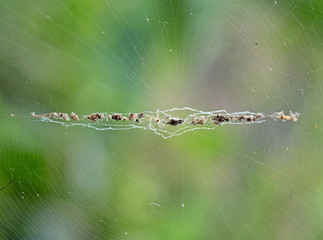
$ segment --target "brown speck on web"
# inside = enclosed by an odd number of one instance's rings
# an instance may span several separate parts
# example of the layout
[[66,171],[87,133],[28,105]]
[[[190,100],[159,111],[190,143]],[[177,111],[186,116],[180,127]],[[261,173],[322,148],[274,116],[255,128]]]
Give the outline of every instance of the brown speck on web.
[[171,120],[166,123],[173,126],[176,126],[181,124],[185,121],[181,119],[171,119]]
[[122,120],[122,115],[117,113],[116,113],[112,115],[111,118],[113,120],[118,121]]

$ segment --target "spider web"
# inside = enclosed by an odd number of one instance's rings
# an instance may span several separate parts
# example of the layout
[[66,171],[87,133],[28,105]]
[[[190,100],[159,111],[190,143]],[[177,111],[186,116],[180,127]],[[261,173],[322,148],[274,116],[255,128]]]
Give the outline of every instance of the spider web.
[[[215,129],[218,125],[233,124],[246,124],[261,123],[266,121],[266,118],[271,118],[275,120],[279,119],[284,122],[287,121],[292,121],[297,122],[300,113],[290,113],[289,115],[285,115],[283,111],[271,114],[244,112],[229,113],[225,110],[213,111],[201,111],[187,107],[175,108],[162,111],[158,110],[155,112],[147,111],[139,113],[94,113],[89,115],[85,115],[80,119],[78,115],[73,112],[70,115],[66,113],[56,113],[56,112],[37,115],[33,112],[31,112],[31,117],[47,122],[58,124],[68,127],[73,126],[81,126],[99,130],[123,130],[138,129],[151,130],[165,139],[184,134],[184,133],[200,129],[209,130]],[[9,116],[14,117],[14,114],[9,114]],[[70,123],[71,119],[75,121],[71,122]],[[178,117],[173,117],[175,115]]]
[[[318,1],[148,1],[144,0],[122,1],[72,1],[0,0],[0,109],[1,115],[0,158],[0,192],[0,239],[263,239],[319,239],[323,238],[322,183],[322,108],[323,4]],[[157,110],[166,119],[168,108],[189,111],[170,115],[177,119],[191,119],[192,114],[208,115],[221,114],[232,116],[262,113],[267,116],[282,111],[301,112],[298,122],[270,119],[260,124],[223,124],[210,127],[199,125],[160,126],[156,123],[139,125],[119,122],[112,123],[112,127],[123,131],[96,131],[108,127],[101,122],[67,122],[50,118],[32,119],[28,113],[77,112],[80,116],[95,113],[139,113],[143,110],[157,119]]]

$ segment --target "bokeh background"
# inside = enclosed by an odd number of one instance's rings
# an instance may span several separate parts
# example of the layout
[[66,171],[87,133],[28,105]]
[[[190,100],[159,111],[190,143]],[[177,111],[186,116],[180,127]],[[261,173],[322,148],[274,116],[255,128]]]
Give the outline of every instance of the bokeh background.
[[[307,1],[221,0],[131,0],[67,0],[0,0],[0,188],[14,178],[13,183],[0,192],[0,239],[261,239],[323,239],[323,152],[322,145],[323,89],[323,2],[318,0]],[[188,106],[201,110],[253,111],[271,113],[283,110],[301,112],[301,117],[297,123],[270,120],[261,124],[221,126],[211,131],[199,130],[166,140],[150,131],[138,130],[116,131],[99,131],[83,127],[66,127],[30,119],[29,112],[75,112],[80,115],[96,112],[139,112]]]

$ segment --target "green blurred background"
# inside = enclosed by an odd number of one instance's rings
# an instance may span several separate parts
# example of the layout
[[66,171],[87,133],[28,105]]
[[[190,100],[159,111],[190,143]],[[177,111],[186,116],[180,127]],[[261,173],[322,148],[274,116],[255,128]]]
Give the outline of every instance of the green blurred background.
[[[0,239],[256,239],[323,239],[323,151],[322,146],[323,86],[323,2],[318,0],[309,1],[213,0],[131,0],[55,1],[43,0],[0,0],[0,188],[14,178],[13,184],[0,192]],[[188,106],[202,110],[253,111],[257,112],[296,111],[302,114],[298,122],[267,121],[261,124],[223,126],[211,131],[198,130],[166,140],[149,131],[140,130],[116,131],[99,131],[83,127],[65,127],[30,119],[29,112],[75,112],[81,115],[96,112],[137,112]],[[11,112],[17,117],[8,117]]]

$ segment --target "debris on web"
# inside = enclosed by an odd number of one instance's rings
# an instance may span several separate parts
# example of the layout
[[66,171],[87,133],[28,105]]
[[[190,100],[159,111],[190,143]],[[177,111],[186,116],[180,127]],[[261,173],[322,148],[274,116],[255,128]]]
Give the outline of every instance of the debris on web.
[[298,118],[299,118],[300,114],[296,112],[295,113],[289,112],[289,115],[285,115],[282,110],[281,112],[277,112],[273,114],[273,116],[274,118],[282,120],[283,122],[288,121],[292,121],[297,122]]
[[91,114],[80,117],[74,112],[70,114],[60,112],[59,114],[55,112],[37,115],[33,112],[30,113],[33,118],[41,119],[42,121],[56,123],[63,125],[67,127],[72,126],[84,126],[100,130],[119,130],[134,129],[138,128],[152,131],[166,139],[171,137],[180,135],[186,132],[198,129],[213,129],[219,125],[232,124],[244,124],[261,123],[270,118],[283,121],[283,122],[290,121],[296,122],[301,114],[289,112],[289,115],[285,115],[283,111],[270,114],[249,112],[249,111],[229,113],[225,110],[215,111],[209,111],[205,112],[190,108],[185,107],[183,108],[175,108],[168,110],[161,111],[157,110],[156,112],[148,111],[137,113],[110,113],[104,112]]

